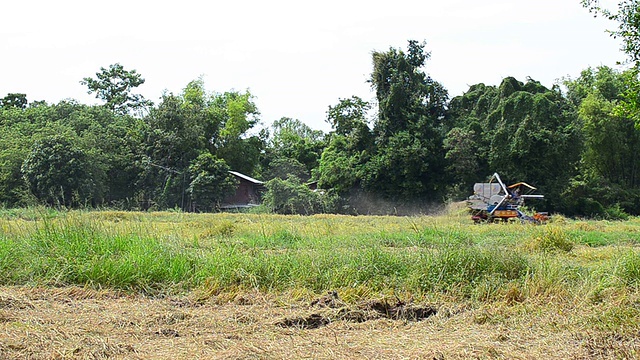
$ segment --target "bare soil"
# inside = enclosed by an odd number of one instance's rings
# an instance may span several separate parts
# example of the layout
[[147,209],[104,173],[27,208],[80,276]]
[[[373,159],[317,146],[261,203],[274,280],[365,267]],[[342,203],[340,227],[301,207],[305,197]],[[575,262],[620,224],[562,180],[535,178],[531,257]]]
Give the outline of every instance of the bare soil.
[[194,295],[149,298],[145,296],[72,287],[60,288],[0,287],[0,359],[7,359],[366,359],[578,359],[633,358],[639,355],[640,343],[637,336],[604,332],[582,331],[571,324],[570,317],[576,314],[541,308],[534,314],[505,304],[501,311],[492,306],[473,308],[460,305],[426,304],[409,304],[402,302],[374,301],[353,305],[343,304],[337,294],[328,294],[312,301],[287,301],[285,297],[258,293],[247,293],[223,299],[214,297],[200,301]]

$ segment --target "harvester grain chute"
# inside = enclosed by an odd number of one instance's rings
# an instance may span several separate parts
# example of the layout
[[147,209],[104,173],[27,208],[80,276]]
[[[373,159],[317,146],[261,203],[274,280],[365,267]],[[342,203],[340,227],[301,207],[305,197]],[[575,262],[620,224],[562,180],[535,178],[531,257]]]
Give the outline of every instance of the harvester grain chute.
[[498,174],[494,173],[491,177],[488,183],[478,183],[474,184],[474,194],[468,198],[467,203],[472,214],[472,218],[476,223],[501,221],[518,220],[522,222],[541,223],[549,219],[548,213],[544,212],[537,212],[531,216],[524,213],[520,209],[524,204],[525,199],[543,199],[544,195],[533,194],[536,188],[524,182],[519,182],[509,186],[505,186]]

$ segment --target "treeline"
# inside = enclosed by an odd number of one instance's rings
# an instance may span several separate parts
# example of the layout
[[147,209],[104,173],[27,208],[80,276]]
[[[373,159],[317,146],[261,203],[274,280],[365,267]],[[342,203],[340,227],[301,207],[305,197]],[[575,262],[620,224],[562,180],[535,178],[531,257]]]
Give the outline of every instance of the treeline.
[[[94,78],[86,78],[81,82],[105,104],[91,107],[69,99],[52,105],[39,101],[29,103],[25,94],[9,94],[0,100],[0,203],[7,208],[37,204],[70,207],[103,207],[146,210],[179,209],[186,211],[214,211],[235,188],[235,180],[227,171],[234,170],[268,182],[264,206],[278,213],[407,213],[467,198],[474,183],[483,181],[496,171],[507,181],[525,181],[536,186],[546,199],[533,205],[538,208],[577,216],[621,217],[640,214],[640,135],[633,112],[622,106],[632,90],[640,88],[636,71],[619,72],[607,67],[584,70],[578,78],[565,80],[549,89],[532,79],[522,81],[509,77],[498,86],[476,84],[461,96],[450,99],[446,89],[424,71],[429,56],[424,44],[409,40],[407,48],[372,53],[373,66],[370,82],[376,98],[372,104],[354,96],[329,107],[326,118],[333,130],[327,134],[310,128],[298,119],[281,118],[268,128],[260,127],[260,115],[250,91],[207,92],[201,79],[190,82],[179,94],[165,93],[156,105],[133,92],[145,80],[135,71],[126,71],[119,63],[100,70]],[[306,185],[313,180],[322,191],[313,191]]]

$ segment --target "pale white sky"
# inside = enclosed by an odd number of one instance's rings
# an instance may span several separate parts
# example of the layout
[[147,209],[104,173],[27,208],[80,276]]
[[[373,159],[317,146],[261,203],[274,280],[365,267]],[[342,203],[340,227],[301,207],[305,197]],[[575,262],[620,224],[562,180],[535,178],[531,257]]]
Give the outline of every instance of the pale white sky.
[[613,65],[626,57],[619,50],[619,43],[604,32],[616,24],[593,16],[580,6],[580,0],[421,0],[369,1],[329,0],[314,2],[286,0],[207,1],[65,0],[22,0],[3,3],[0,25],[0,98],[11,92],[26,93],[29,101],[44,100],[52,104],[68,97],[87,104],[100,104],[79,82],[83,77],[92,76],[101,68],[119,61],[127,70],[135,69],[147,80],[137,91],[157,103],[163,91],[180,93],[187,83],[203,75],[207,91],[251,90],[266,125],[283,116],[299,119],[313,128],[328,131],[329,127],[325,120],[328,106],[354,94],[370,101],[374,96],[367,81],[372,69],[371,52],[406,47],[407,39],[425,40],[432,56],[424,70],[447,88],[451,97],[462,94],[472,84],[498,85],[505,76],[513,76],[522,81],[528,76],[549,87],[562,76],[575,77],[588,66]]

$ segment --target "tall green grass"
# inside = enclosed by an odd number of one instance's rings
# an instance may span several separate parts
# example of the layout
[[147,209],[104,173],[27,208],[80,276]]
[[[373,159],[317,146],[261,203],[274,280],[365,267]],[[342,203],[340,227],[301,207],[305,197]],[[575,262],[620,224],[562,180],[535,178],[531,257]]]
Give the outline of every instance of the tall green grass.
[[[567,224],[542,227],[518,225],[473,225],[467,218],[445,217],[421,217],[417,218],[320,216],[312,217],[289,217],[258,214],[199,214],[94,212],[46,213],[41,217],[35,212],[4,212],[0,218],[0,284],[83,285],[124,289],[143,292],[174,291],[213,287],[219,290],[239,288],[279,291],[301,289],[316,292],[364,287],[375,292],[409,292],[418,296],[436,296],[495,301],[523,301],[529,298],[548,296],[597,298],[611,289],[637,291],[640,278],[640,257],[629,240],[640,228],[640,224],[631,220],[621,224],[599,223],[590,226]],[[620,244],[610,245],[613,233],[626,233]],[[608,239],[599,244],[598,237]]]

